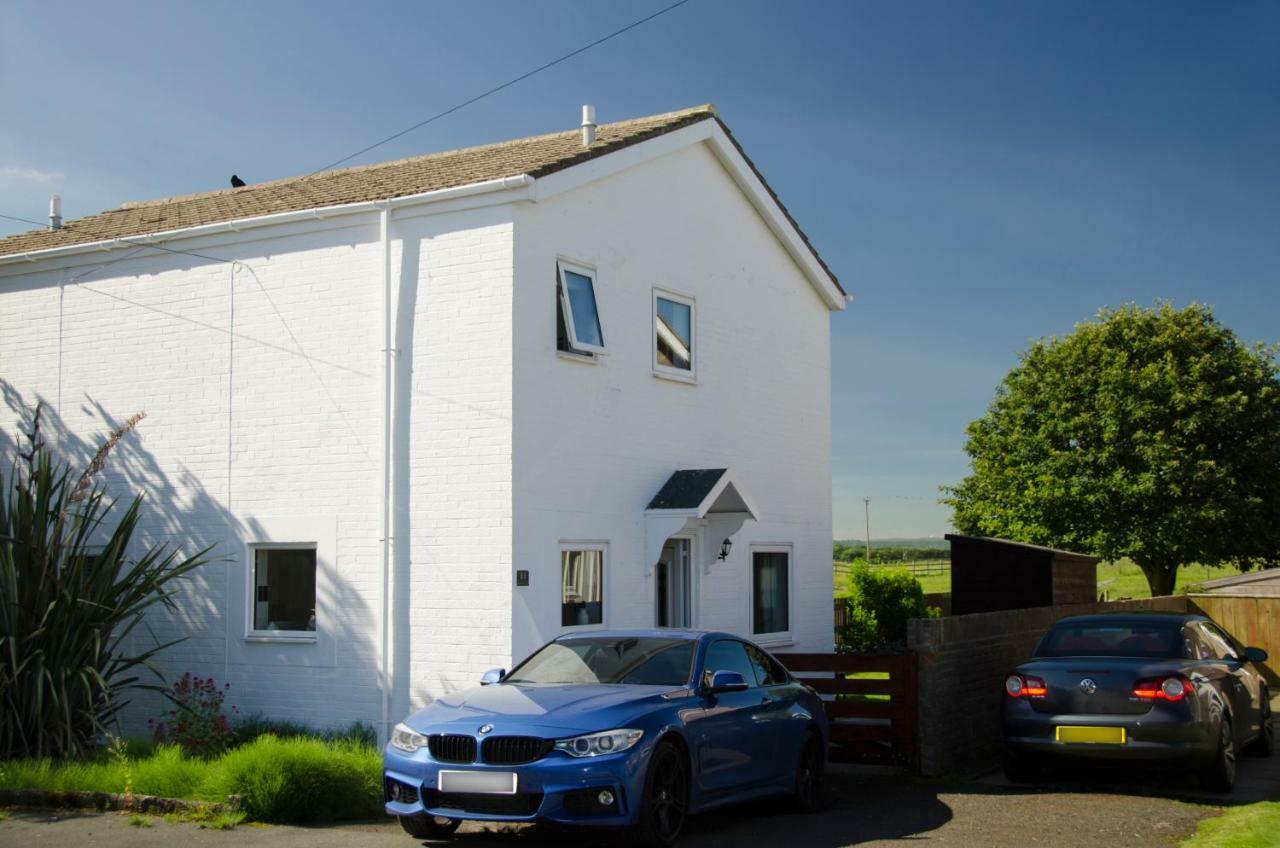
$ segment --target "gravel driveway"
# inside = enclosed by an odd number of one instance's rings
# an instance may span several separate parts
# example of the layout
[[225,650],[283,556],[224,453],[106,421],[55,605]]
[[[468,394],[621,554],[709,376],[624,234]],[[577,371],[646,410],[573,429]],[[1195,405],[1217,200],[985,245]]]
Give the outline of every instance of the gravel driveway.
[[[753,844],[784,845],[804,844],[804,848],[896,845],[905,838],[959,848],[1025,848],[1029,845],[1090,848],[1108,844],[1172,845],[1191,832],[1202,817],[1216,813],[1215,799],[1196,795],[1192,784],[1175,784],[1152,796],[1149,776],[1127,776],[1098,783],[1096,776],[1071,779],[1032,789],[1009,786],[997,777],[953,783],[919,780],[875,770],[843,770],[831,778],[832,802],[825,813],[807,817],[793,816],[760,804],[694,818],[680,844],[686,848],[727,848]],[[14,810],[0,826],[0,846],[100,846],[104,848],[131,846],[253,848],[412,848],[415,843],[391,822],[323,828],[243,825],[230,833],[156,820],[152,828],[134,828],[125,814],[77,814]],[[619,846],[617,834],[534,827],[489,827],[467,824],[452,843],[463,848],[519,848],[523,846]],[[1241,763],[1256,780],[1262,763]]]

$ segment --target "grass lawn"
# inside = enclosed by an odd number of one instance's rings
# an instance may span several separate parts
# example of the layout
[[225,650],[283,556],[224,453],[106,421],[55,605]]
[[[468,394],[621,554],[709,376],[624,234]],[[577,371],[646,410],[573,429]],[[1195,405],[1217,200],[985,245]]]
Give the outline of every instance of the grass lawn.
[[[855,693],[842,693],[836,696],[836,700],[858,702],[889,702],[891,699],[889,695],[885,694]],[[891,676],[886,672],[854,672],[845,674],[844,677],[851,680],[860,679],[888,680]]]
[[1280,802],[1260,802],[1227,809],[1222,815],[1201,821],[1195,833],[1182,843],[1183,848],[1257,848],[1261,846],[1274,845],[1280,840]]

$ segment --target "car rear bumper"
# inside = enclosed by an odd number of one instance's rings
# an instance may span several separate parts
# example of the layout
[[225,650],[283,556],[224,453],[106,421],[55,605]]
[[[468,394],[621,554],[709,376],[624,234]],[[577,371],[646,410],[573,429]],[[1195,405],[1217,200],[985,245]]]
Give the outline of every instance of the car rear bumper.
[[[1004,718],[1004,743],[1007,750],[1017,755],[1041,758],[1146,762],[1180,762],[1210,759],[1216,752],[1217,734],[1203,722],[1197,721],[1190,710],[1154,710],[1138,716],[1118,716],[1091,714],[1074,715],[1038,713],[1025,704],[1006,707]],[[1056,727],[1072,726],[1124,728],[1124,744],[1059,742],[1056,737]]]
[[[461,765],[433,762],[424,749],[410,756],[388,746],[384,753],[383,788],[386,814],[397,816],[427,815],[479,821],[527,822],[539,820],[607,827],[631,825],[641,796],[649,746],[643,743],[629,752],[592,758],[574,758],[556,751],[533,763],[515,766]],[[438,791],[440,770],[470,770],[516,772],[518,792],[514,795],[445,794]],[[412,799],[391,801],[391,780],[412,790]],[[599,805],[598,795],[606,789],[615,797],[612,806]]]

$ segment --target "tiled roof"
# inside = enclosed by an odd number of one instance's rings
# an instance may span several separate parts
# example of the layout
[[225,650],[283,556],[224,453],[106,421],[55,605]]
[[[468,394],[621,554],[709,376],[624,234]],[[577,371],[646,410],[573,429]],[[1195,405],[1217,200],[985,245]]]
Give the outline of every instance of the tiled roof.
[[125,204],[117,209],[68,221],[58,230],[35,230],[0,238],[0,256],[120,238],[128,238],[258,216],[393,198],[525,174],[537,178],[704,120],[719,120],[714,107],[709,104],[673,112],[600,125],[593,145],[582,146],[580,129],[437,153],[196,194]]

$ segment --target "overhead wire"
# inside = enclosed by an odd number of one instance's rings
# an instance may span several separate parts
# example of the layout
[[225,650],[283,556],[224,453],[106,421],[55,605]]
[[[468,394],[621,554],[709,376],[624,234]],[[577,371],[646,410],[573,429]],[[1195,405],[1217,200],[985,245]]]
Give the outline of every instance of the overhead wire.
[[[346,422],[346,416],[314,366],[314,361],[355,373],[360,373],[339,364],[316,359],[306,353],[287,321],[277,307],[253,268],[243,261],[223,258],[194,251],[168,247],[161,243],[165,239],[144,241],[137,237],[114,237],[112,241],[133,246],[133,250],[99,264],[65,281],[63,285],[77,284],[78,288],[150,311],[299,356],[307,362],[333,405]],[[80,281],[105,268],[133,257],[147,249],[188,256],[218,263],[231,263],[233,268],[240,267],[248,270],[297,349],[291,352],[285,347],[241,334],[229,329],[148,305],[85,285]],[[406,128],[381,139],[308,174],[312,176],[331,169],[517,84],[687,4],[690,0],[677,1],[541,65],[458,103]],[[1,212],[0,218],[44,228],[47,223]],[[167,238],[176,238],[181,232],[176,231]]]
[[312,172],[309,176],[326,171],[425,126],[553,67],[676,9],[691,0],[678,0],[678,1],[563,55],[433,115],[417,123],[358,150]]

